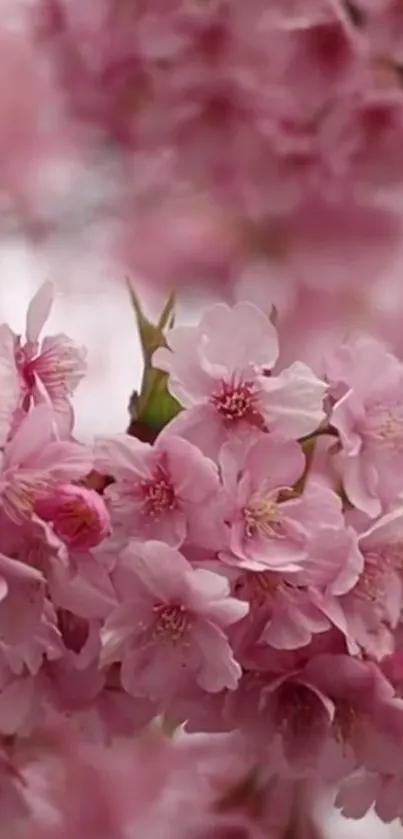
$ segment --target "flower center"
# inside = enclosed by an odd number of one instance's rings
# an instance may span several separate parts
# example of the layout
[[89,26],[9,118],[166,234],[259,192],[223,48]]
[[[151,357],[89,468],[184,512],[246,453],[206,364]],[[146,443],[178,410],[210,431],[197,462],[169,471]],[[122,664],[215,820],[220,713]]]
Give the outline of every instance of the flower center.
[[237,581],[235,585],[235,592],[238,597],[245,598],[250,604],[258,607],[264,605],[269,605],[271,600],[276,594],[282,582],[280,576],[270,571],[254,572],[245,572]]
[[19,372],[25,389],[30,392],[35,387],[35,376],[31,359],[27,355],[24,349],[19,341],[15,353],[15,360],[17,368]]
[[363,600],[368,601],[374,605],[381,605],[385,597],[385,592],[384,579],[386,570],[383,563],[379,564],[374,561],[374,555],[367,555],[363,571],[360,576],[355,587],[355,594]]
[[254,381],[237,381],[233,377],[229,382],[222,380],[215,391],[211,394],[210,402],[227,425],[232,425],[238,422],[244,421],[262,430],[267,430],[266,424],[259,408],[258,393]]
[[155,614],[156,618],[153,630],[153,636],[154,640],[160,640],[176,644],[181,641],[189,625],[189,619],[187,611],[183,605],[178,606],[174,605],[156,605],[153,610]]
[[333,735],[336,741],[341,744],[347,744],[352,741],[358,718],[357,712],[351,703],[346,700],[342,700],[336,704],[335,714],[332,725]]
[[368,443],[383,449],[390,449],[399,451],[403,451],[403,405],[399,404],[388,407],[379,405],[375,405],[371,408],[366,422],[363,436]]
[[98,526],[98,518],[90,505],[80,498],[76,498],[65,502],[57,512],[57,524],[60,529],[66,530],[70,538],[74,539],[91,531]]
[[384,547],[381,553],[385,568],[392,569],[398,573],[403,574],[403,543],[399,541],[395,542],[391,543]]
[[265,496],[256,498],[251,500],[247,507],[244,508],[243,512],[245,532],[246,537],[252,537],[257,535],[261,535],[269,538],[279,534],[280,526],[278,515],[278,506],[277,501],[279,493],[275,492]]
[[399,541],[385,546],[376,550],[365,552],[365,563],[363,571],[360,576],[354,589],[354,593],[375,605],[382,605],[385,601],[386,595],[386,581],[392,573],[402,574],[403,570],[403,546]]
[[280,689],[279,698],[276,711],[276,720],[277,728],[286,739],[293,738],[302,734],[314,724],[317,722],[318,710],[318,704],[313,696],[311,691],[302,684],[292,684],[286,683]]
[[157,467],[152,480],[146,480],[141,482],[141,491],[144,504],[143,510],[146,515],[155,518],[168,511],[175,509],[176,505],[176,501],[174,489],[168,476],[162,467]]

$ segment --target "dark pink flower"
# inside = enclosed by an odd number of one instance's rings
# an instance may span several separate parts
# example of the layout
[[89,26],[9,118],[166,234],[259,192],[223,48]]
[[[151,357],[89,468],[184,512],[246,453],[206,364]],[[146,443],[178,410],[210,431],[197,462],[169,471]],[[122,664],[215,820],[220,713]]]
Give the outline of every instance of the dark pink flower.
[[52,523],[55,534],[73,550],[86,550],[95,546],[110,534],[111,528],[109,513],[102,497],[96,491],[74,484],[62,484],[54,486],[47,496],[40,499],[36,505],[36,512],[43,519]]

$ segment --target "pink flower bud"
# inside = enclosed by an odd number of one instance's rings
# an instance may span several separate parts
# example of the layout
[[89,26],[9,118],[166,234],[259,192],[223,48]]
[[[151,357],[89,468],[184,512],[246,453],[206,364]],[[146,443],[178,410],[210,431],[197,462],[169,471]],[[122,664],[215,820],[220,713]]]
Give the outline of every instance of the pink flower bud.
[[52,522],[56,534],[73,549],[84,550],[94,547],[110,534],[110,518],[105,504],[101,496],[93,490],[73,484],[58,485],[45,500],[39,502],[37,509],[38,514],[44,519]]

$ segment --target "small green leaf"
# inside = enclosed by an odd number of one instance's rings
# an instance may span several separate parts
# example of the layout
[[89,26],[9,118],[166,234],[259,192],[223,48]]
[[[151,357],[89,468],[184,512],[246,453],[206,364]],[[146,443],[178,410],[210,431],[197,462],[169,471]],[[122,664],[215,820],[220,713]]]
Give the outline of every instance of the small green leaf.
[[151,363],[152,355],[158,347],[166,346],[166,342],[164,333],[164,329],[169,328],[173,325],[174,319],[175,296],[171,294],[166,303],[157,324],[153,324],[145,315],[143,311],[137,296],[128,280],[126,280],[127,286],[139,333],[144,361],[146,369]]
[[162,333],[166,328],[170,329],[174,326],[175,318],[175,294],[171,293],[164,307],[159,319],[158,323],[158,327]]
[[182,408],[168,390],[168,377],[166,373],[152,367],[152,355],[158,347],[166,346],[165,330],[169,330],[174,325],[174,316],[175,296],[171,294],[164,307],[157,324],[153,324],[144,314],[138,299],[128,280],[127,283],[128,289],[139,332],[144,362],[144,368],[140,393],[134,393],[130,401],[129,410],[132,422],[141,424],[157,431],[161,430]]
[[168,390],[168,378],[166,373],[149,367],[143,381],[143,387],[141,393],[133,395],[129,407],[131,418],[144,424],[155,430],[159,431],[163,428],[180,412],[181,406]]

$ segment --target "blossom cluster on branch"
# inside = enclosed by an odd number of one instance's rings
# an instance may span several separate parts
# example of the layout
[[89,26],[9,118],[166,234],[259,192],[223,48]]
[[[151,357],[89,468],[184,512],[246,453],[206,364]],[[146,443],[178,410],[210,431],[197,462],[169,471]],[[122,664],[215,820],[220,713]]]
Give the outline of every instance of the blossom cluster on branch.
[[[40,337],[54,298],[51,284],[45,282],[29,305],[24,338],[5,325],[0,328],[1,434],[0,513],[0,659],[1,809],[7,816],[7,837],[115,839],[130,825],[133,837],[201,839],[284,837],[292,811],[294,836],[307,836],[296,827],[295,789],[305,789],[305,806],[315,786],[338,786],[337,804],[348,816],[359,817],[373,805],[383,820],[403,819],[403,563],[403,364],[370,336],[353,337],[325,355],[322,379],[298,359],[285,368],[279,361],[278,337],[272,316],[249,302],[215,304],[203,312],[197,325],[176,325],[171,300],[156,327],[145,318],[133,296],[146,361],[141,392],[132,398],[130,432],[97,438],[88,446],[75,439],[72,395],[85,373],[85,352],[64,335]],[[135,436],[138,423],[149,427],[150,443]]]

